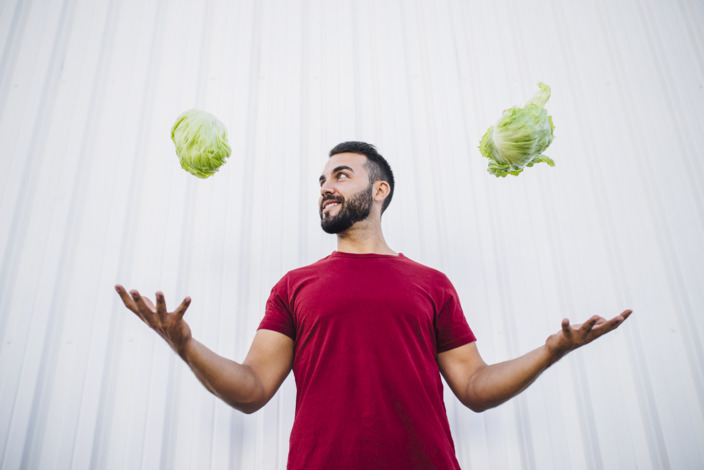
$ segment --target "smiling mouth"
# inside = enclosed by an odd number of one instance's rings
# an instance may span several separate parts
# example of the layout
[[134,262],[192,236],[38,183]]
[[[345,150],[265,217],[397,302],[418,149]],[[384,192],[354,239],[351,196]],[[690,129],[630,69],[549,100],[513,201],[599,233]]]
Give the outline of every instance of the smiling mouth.
[[330,198],[322,202],[322,207],[321,211],[325,211],[328,209],[336,207],[341,205],[342,201]]
[[331,202],[324,205],[322,211],[324,213],[328,212],[332,209],[336,207],[341,205],[341,203],[337,202]]

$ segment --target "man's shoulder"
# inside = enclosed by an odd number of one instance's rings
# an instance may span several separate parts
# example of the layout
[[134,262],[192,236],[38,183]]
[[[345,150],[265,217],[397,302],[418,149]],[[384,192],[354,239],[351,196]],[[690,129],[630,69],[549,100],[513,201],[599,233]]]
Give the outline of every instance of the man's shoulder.
[[309,264],[292,269],[286,272],[283,278],[297,278],[301,276],[304,276],[318,272],[323,269],[326,263],[330,261],[331,255],[325,257]]
[[431,278],[438,279],[445,281],[449,281],[447,275],[438,269],[429,266],[413,260],[405,256],[404,257],[405,265],[411,270],[415,271],[420,274]]

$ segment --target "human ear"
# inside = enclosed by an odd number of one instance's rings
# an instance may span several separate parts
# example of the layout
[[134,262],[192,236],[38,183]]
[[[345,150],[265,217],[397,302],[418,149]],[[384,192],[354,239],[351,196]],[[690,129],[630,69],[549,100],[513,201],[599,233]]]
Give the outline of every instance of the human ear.
[[389,184],[385,181],[378,181],[374,183],[374,194],[373,198],[375,202],[383,202],[390,193],[390,188]]

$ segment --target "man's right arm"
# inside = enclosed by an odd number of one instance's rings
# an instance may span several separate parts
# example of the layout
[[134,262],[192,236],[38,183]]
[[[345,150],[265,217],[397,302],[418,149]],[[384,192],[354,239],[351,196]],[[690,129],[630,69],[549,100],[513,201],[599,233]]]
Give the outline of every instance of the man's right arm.
[[241,364],[218,355],[192,337],[190,328],[182,318],[190,303],[190,298],[186,298],[174,312],[167,312],[163,294],[157,291],[156,306],[146,297],[141,296],[137,290],[128,292],[121,286],[117,284],[116,289],[126,307],[133,312],[151,328],[159,334],[189,366],[196,376],[207,389],[233,407],[245,413],[253,413],[266,404],[276,392],[290,371],[293,359],[293,340],[287,336],[270,330],[259,330],[256,334],[245,361]]
[[191,338],[185,347],[181,356],[204,386],[215,395],[233,407],[247,414],[257,411],[271,399],[290,372],[293,358],[293,340],[287,336],[271,330],[258,330],[245,360],[242,364],[236,362],[218,355],[196,340]]

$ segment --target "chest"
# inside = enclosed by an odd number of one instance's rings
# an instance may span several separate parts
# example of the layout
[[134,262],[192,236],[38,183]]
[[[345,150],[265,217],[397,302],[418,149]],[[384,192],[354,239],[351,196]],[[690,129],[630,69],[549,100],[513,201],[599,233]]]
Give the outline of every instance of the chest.
[[322,275],[309,279],[297,286],[292,300],[293,314],[299,340],[308,341],[313,336],[325,339],[363,339],[366,343],[370,338],[382,341],[399,334],[421,339],[426,343],[434,343],[436,321],[438,306],[430,290],[418,282],[401,274],[368,271],[351,275]]

